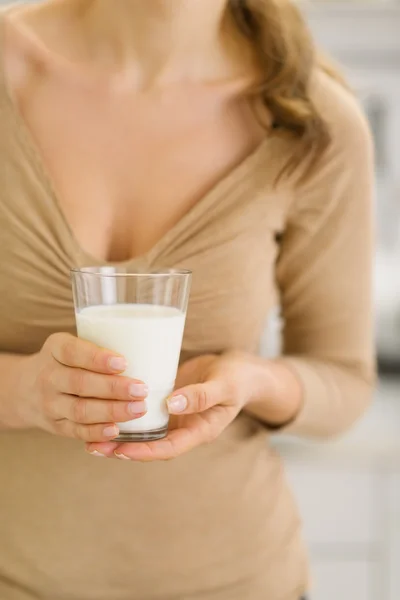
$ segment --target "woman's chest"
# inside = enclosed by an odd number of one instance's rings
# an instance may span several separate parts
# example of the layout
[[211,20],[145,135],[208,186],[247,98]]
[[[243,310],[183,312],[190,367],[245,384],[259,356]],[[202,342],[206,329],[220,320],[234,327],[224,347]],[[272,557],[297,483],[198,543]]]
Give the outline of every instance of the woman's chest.
[[103,260],[120,261],[146,253],[199,202],[260,143],[264,134],[249,115],[244,103],[221,92],[212,94],[203,90],[181,89],[157,93],[98,95],[90,88],[84,89],[66,85],[53,85],[51,81],[36,87],[28,102],[21,102],[23,120],[60,204],[63,213],[82,249]]
[[[237,182],[222,187],[221,195],[212,195],[179,223],[153,250],[139,259],[130,262],[137,269],[186,268],[193,270],[193,282],[183,349],[186,356],[204,352],[218,352],[228,349],[255,350],[268,310],[275,300],[275,264],[279,247],[277,237],[282,228],[284,213],[279,197],[265,194],[245,184],[246,176],[239,186]],[[74,315],[68,269],[74,266],[97,264],[77,247],[65,222],[53,205],[40,178],[35,172],[21,171],[21,162],[0,166],[0,181],[4,190],[0,207],[0,246],[2,250],[2,260],[0,264],[0,327],[1,351],[32,352],[40,348],[48,335],[57,331],[74,331]]]

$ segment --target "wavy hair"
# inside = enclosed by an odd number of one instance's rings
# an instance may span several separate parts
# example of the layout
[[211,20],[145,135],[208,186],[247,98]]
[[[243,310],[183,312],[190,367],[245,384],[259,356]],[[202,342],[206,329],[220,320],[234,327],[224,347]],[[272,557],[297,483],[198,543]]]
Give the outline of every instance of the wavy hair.
[[330,137],[328,126],[314,104],[311,94],[311,83],[313,74],[319,69],[335,79],[346,85],[338,70],[328,60],[317,53],[312,36],[300,11],[292,0],[229,0],[229,7],[238,26],[245,37],[254,45],[262,71],[265,76],[256,89],[252,90],[254,96],[268,111],[272,115],[273,121],[272,127],[281,135],[290,136],[298,141],[293,147],[293,151],[279,176],[293,173],[304,159],[308,159],[304,177],[308,174],[329,145]]

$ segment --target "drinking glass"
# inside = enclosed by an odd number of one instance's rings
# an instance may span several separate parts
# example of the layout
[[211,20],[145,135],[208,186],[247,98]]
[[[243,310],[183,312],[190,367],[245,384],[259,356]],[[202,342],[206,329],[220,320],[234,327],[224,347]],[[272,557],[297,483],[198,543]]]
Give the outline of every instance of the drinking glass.
[[147,441],[164,438],[167,433],[169,417],[166,400],[173,391],[178,367],[191,283],[191,272],[187,270],[165,270],[146,273],[124,267],[105,266],[72,269],[71,275],[78,337],[122,355],[127,360],[127,369],[121,374],[142,381],[148,386],[149,392],[146,400],[147,412],[144,416],[134,420],[117,424],[120,432],[116,441],[124,442]]

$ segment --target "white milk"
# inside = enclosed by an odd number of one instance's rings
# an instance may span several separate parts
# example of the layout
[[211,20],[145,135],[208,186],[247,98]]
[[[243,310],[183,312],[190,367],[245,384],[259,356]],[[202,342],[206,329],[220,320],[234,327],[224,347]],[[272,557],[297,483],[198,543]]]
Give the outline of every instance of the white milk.
[[179,361],[185,320],[185,314],[176,308],[153,305],[129,304],[108,305],[88,307],[76,314],[78,336],[91,342],[120,354],[126,358],[128,366],[123,375],[140,380],[149,386],[150,392],[146,400],[148,413],[139,419],[119,424],[120,432],[143,432],[161,429],[168,424],[168,413],[165,400],[173,390]]

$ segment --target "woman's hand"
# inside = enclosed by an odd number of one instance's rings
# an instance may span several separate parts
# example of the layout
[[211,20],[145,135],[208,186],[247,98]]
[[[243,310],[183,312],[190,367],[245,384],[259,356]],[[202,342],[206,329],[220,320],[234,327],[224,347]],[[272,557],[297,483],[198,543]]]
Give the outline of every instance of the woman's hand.
[[124,422],[143,416],[146,411],[144,400],[148,392],[147,388],[142,382],[119,375],[126,369],[126,362],[124,358],[107,350],[68,334],[61,333],[50,336],[39,353],[28,357],[24,360],[16,393],[17,420],[24,428],[37,427],[55,434],[76,438],[88,442],[102,442],[115,438],[119,432],[116,422]]
[[[86,449],[95,456],[116,457],[122,459],[140,461],[169,460],[183,454],[197,446],[210,442],[217,438],[234,419],[242,409],[259,401],[260,397],[267,398],[272,390],[272,379],[269,374],[267,362],[242,353],[228,353],[221,356],[203,356],[189,361],[180,368],[177,383],[178,387],[168,402],[169,410],[172,415],[170,430],[167,436],[163,439],[151,442],[88,444]],[[271,394],[271,417],[276,418],[274,401]]]

